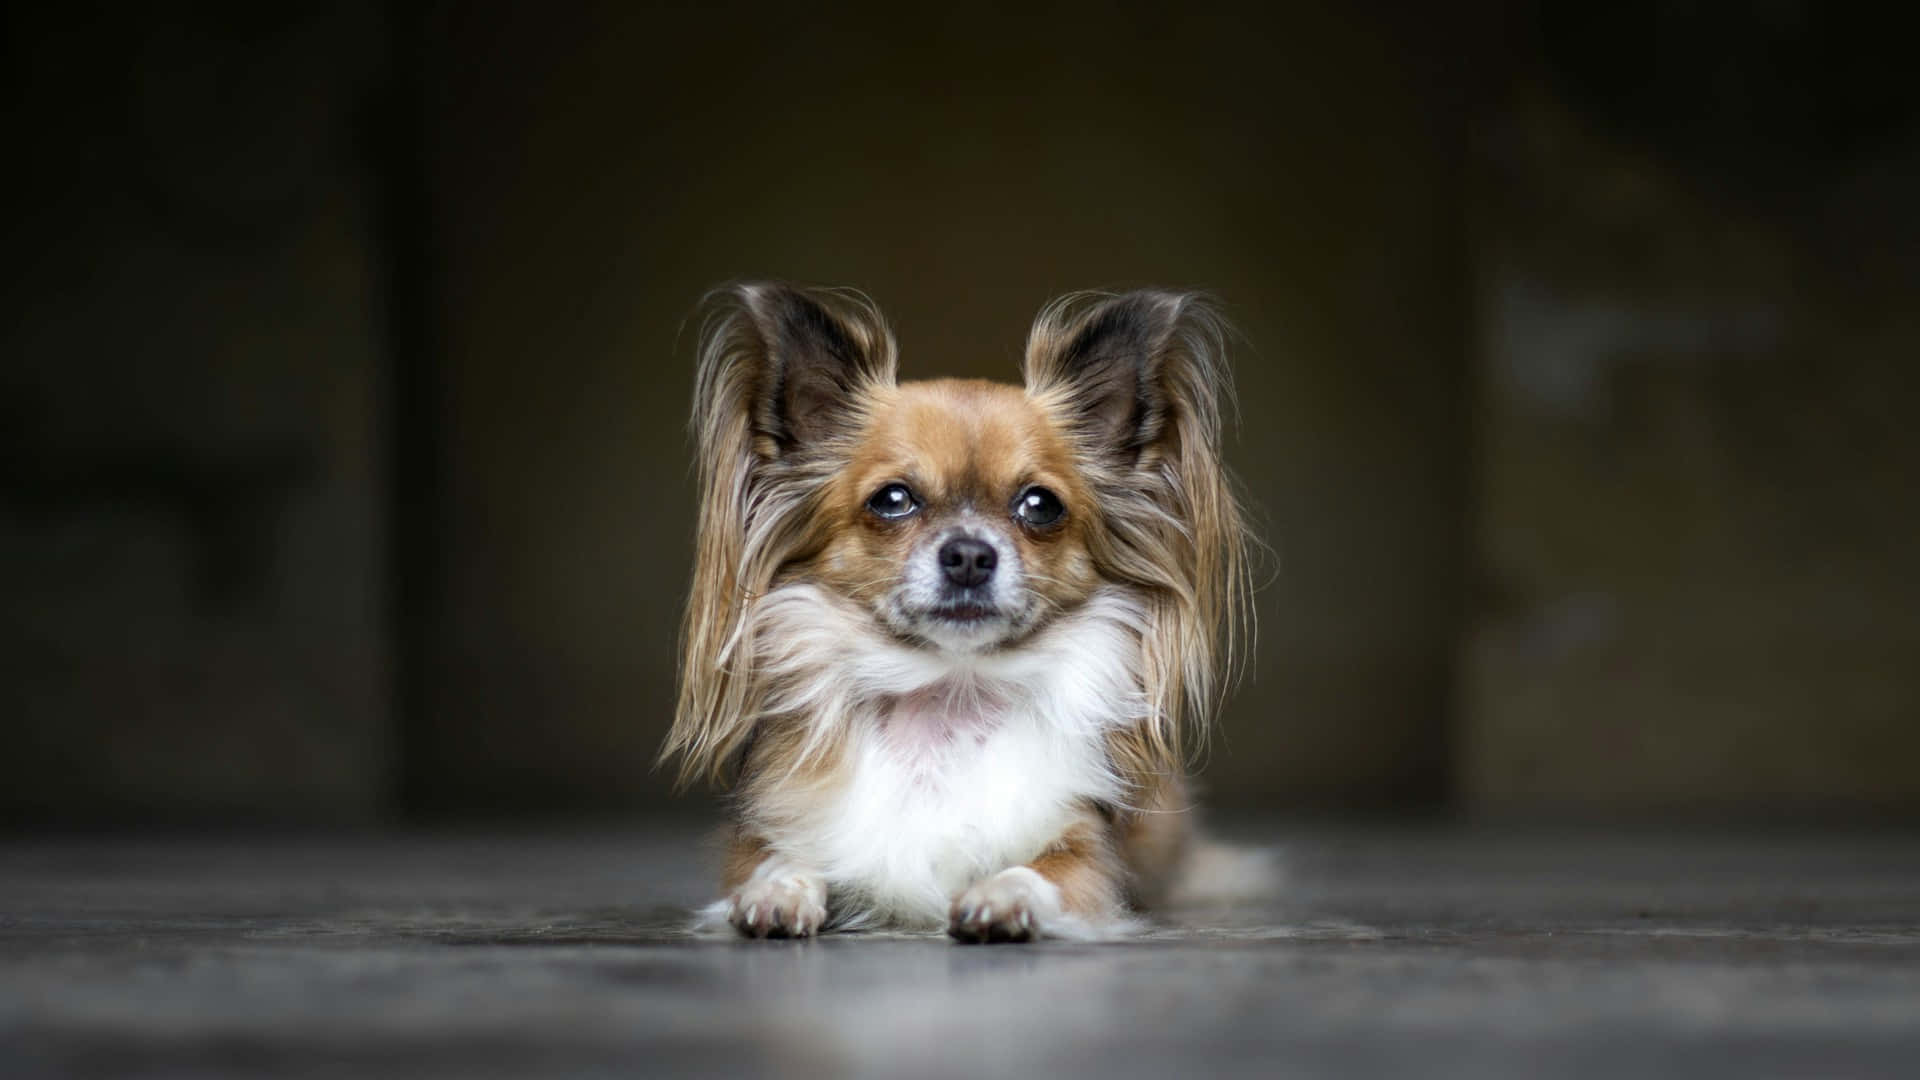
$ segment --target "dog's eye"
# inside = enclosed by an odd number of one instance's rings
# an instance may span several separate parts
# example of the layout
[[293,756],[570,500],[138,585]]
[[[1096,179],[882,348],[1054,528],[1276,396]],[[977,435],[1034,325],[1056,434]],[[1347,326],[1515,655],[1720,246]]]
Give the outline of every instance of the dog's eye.
[[1034,527],[1042,527],[1055,523],[1064,515],[1064,506],[1058,497],[1046,488],[1036,486],[1027,488],[1016,498],[1013,509],[1013,515],[1024,524]]
[[919,503],[909,488],[899,483],[892,483],[882,487],[867,500],[867,509],[879,518],[890,520],[905,518],[919,509]]

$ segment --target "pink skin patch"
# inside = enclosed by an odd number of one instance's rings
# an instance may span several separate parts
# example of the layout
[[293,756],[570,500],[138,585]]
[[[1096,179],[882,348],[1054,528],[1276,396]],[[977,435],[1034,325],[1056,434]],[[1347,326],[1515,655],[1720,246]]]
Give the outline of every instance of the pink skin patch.
[[996,695],[983,691],[975,684],[963,682],[938,684],[894,699],[892,706],[884,715],[883,728],[889,747],[910,760],[925,761],[964,741],[981,742],[999,724],[1007,704]]

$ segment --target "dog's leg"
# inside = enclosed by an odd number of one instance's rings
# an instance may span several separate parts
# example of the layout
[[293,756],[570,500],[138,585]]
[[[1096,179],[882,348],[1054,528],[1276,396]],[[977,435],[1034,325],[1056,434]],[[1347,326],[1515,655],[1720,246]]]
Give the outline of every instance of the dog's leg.
[[1151,911],[1159,908],[1180,885],[1180,872],[1190,859],[1195,845],[1194,820],[1189,793],[1182,776],[1162,776],[1138,787],[1133,808],[1117,814],[1114,829],[1117,848],[1128,871],[1129,899],[1134,907]]
[[1040,937],[1085,937],[1118,923],[1124,913],[1123,871],[1105,820],[1090,810],[1081,819],[1068,827],[1054,844],[1031,862],[1004,870],[968,887],[953,901],[949,915],[948,934],[962,942],[1025,941]]
[[727,895],[726,919],[745,937],[807,937],[819,932],[826,919],[827,888],[824,877],[770,849],[763,840],[738,832],[729,843],[722,883]]

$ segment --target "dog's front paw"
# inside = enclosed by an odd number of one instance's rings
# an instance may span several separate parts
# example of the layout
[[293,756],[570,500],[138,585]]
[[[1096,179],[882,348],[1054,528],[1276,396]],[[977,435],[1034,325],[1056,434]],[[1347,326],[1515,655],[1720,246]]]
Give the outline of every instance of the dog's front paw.
[[764,864],[750,879],[728,898],[727,920],[743,935],[751,938],[808,937],[820,931],[826,919],[826,883],[820,876],[786,866]]
[[950,910],[948,933],[962,943],[1022,942],[1046,935],[1049,926],[1062,916],[1059,888],[1031,868],[1021,866],[1007,869],[969,887],[954,900]]

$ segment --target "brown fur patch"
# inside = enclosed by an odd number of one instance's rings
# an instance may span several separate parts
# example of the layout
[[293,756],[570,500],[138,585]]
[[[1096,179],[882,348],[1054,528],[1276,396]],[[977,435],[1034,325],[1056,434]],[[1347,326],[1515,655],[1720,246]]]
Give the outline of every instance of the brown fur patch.
[[1110,826],[1096,813],[1089,809],[1082,819],[1064,830],[1057,841],[1027,865],[1060,889],[1063,908],[1069,913],[1088,918],[1109,918],[1123,909],[1125,872],[1112,840]]
[[1188,854],[1195,831],[1194,815],[1185,778],[1175,774],[1159,776],[1139,789],[1134,808],[1118,813],[1114,825],[1117,846],[1129,872],[1130,898],[1136,906],[1148,909],[1160,906],[1172,885],[1174,876]]
[[765,842],[742,829],[735,828],[728,836],[722,858],[721,888],[723,892],[729,893],[741,887],[771,853]]

